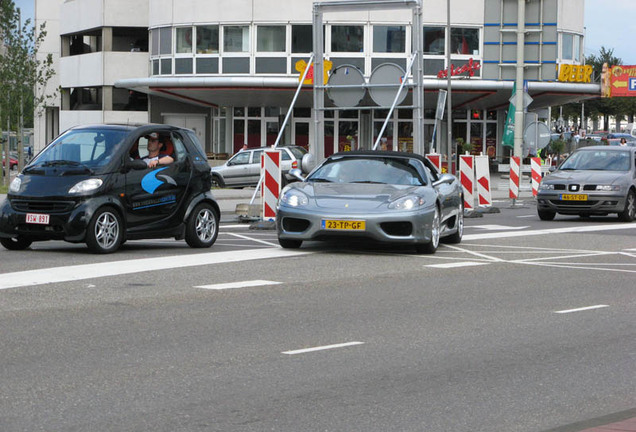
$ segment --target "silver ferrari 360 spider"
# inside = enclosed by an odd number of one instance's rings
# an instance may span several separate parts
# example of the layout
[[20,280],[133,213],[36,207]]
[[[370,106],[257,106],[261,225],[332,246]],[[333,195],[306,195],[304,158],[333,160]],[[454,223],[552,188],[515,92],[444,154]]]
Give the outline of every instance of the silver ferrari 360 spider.
[[303,180],[297,170],[291,172],[303,181],[290,184],[284,188],[280,196],[276,222],[279,244],[285,248],[299,248],[303,241],[360,238],[395,244],[413,245],[418,252],[432,254],[437,250],[441,236],[451,243],[459,243],[462,239],[464,223],[462,189],[456,177],[449,174],[439,174],[433,164],[422,156],[410,153],[379,151],[353,151],[337,153],[329,157]]

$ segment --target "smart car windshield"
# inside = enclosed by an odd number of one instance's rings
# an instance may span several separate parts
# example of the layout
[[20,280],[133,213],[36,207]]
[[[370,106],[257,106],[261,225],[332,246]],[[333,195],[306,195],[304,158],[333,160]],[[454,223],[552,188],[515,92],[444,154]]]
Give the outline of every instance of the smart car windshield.
[[573,154],[560,166],[559,170],[586,170],[609,171],[628,171],[630,168],[630,153],[626,151],[587,150],[583,150]]
[[425,175],[422,170],[417,168],[417,161],[404,158],[357,158],[343,157],[328,161],[314,172],[307,180],[315,182],[360,183],[372,183],[422,186],[426,184]]
[[70,131],[60,136],[53,142],[31,162],[30,166],[61,166],[65,165],[76,166],[84,166],[90,169],[106,165],[110,161],[118,146],[123,141],[128,131],[120,130],[88,129],[79,129]]

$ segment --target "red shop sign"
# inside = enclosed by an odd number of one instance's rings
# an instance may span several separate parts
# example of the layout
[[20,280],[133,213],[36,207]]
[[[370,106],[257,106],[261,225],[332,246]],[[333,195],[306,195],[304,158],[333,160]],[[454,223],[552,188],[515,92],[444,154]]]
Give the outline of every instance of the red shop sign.
[[[450,65],[451,76],[459,75],[464,73],[468,73],[471,78],[475,75],[475,71],[479,70],[481,68],[481,64],[473,61],[473,58],[469,58],[469,62],[458,68],[455,68],[453,64]],[[438,71],[437,78],[446,78],[448,73],[448,69]]]

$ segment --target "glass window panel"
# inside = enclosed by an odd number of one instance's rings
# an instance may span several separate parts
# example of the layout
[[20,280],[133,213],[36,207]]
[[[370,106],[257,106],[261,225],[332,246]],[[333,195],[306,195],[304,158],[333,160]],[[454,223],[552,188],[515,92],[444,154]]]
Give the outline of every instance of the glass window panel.
[[187,58],[175,58],[175,74],[193,74],[193,57]]
[[233,58],[223,58],[223,73],[250,73],[250,58]]
[[257,57],[255,60],[255,72],[258,74],[283,74],[287,73],[287,59],[284,57],[267,58],[261,57]]
[[172,61],[171,57],[166,59],[161,59],[161,74],[163,75],[167,75],[172,74]]
[[224,26],[224,51],[229,52],[249,52],[249,26]]
[[286,26],[258,26],[257,31],[257,52],[286,52]]
[[247,138],[248,147],[261,147],[261,123],[260,119],[258,120],[248,120],[247,129],[248,127],[248,140]]
[[197,54],[215,54],[219,52],[219,26],[215,25],[208,26],[196,26],[196,34]]
[[572,60],[573,42],[573,35],[571,34],[563,34],[562,37],[562,59],[571,60]]
[[159,28],[160,40],[160,54],[172,54],[172,28],[170,27]]
[[157,30],[151,30],[150,33],[152,47],[151,48],[151,55],[155,56],[159,54],[159,31]]
[[245,120],[234,120],[233,124],[234,134],[234,138],[233,142],[234,148],[233,147],[234,152],[238,151],[242,147],[244,143],[245,133],[244,129],[245,127]]
[[573,47],[574,51],[573,58],[576,62],[581,60],[580,55],[580,36],[578,35],[574,35],[573,42]]
[[196,73],[199,74],[214,73],[218,73],[218,65],[219,61],[218,58],[196,58]]
[[399,53],[404,53],[406,49],[406,28],[403,26],[373,26],[373,52]]
[[467,28],[451,28],[451,53],[469,55],[479,55],[479,29]]
[[182,27],[180,28],[176,28],[176,53],[192,53],[192,27]]
[[312,46],[313,34],[312,29],[312,25],[292,25],[292,39],[291,43],[292,53],[309,53],[313,50]]
[[[275,144],[279,131],[279,125],[277,121],[275,122],[267,122],[266,125],[266,145],[270,146],[271,145]],[[283,156],[284,155],[288,154],[286,152],[282,152]]]
[[152,74],[155,75],[159,75],[159,60],[153,60],[152,63]]
[[445,29],[442,27],[424,27],[423,31],[424,43],[423,52],[424,54],[439,55],[445,55]]
[[234,111],[233,113],[234,117],[244,117],[245,115],[245,108],[243,107],[234,107]]
[[364,30],[363,26],[332,26],[331,33],[331,50],[334,52],[363,52],[363,40]]
[[259,107],[248,107],[247,112],[247,116],[250,117],[259,117],[260,119],[261,113],[261,108]]

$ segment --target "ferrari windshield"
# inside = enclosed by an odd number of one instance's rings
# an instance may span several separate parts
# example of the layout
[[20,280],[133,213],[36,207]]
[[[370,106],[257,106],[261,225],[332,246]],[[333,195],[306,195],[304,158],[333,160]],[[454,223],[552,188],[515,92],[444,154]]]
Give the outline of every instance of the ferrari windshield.
[[630,168],[630,151],[587,150],[581,150],[571,155],[559,168],[561,170],[587,170],[610,171],[628,171]]
[[42,166],[53,165],[60,166],[65,164],[73,166],[80,165],[86,166],[92,168],[107,165],[118,146],[124,139],[129,132],[124,130],[104,129],[80,129],[78,130],[72,130],[60,136],[48,146],[29,164],[32,166],[37,165]]
[[307,178],[307,181],[320,182],[353,183],[373,183],[407,185],[413,185],[418,186],[426,184],[426,176],[423,165],[417,160],[405,158],[379,157],[364,157],[358,158],[346,157],[331,159],[327,161]]

